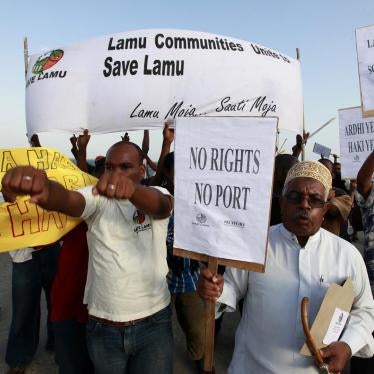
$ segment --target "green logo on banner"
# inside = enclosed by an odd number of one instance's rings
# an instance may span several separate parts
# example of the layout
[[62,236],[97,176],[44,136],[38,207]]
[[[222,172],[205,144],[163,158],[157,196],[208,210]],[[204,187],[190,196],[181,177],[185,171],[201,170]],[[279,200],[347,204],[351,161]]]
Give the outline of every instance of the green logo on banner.
[[31,71],[35,74],[39,74],[50,68],[55,65],[55,64],[61,60],[64,54],[64,51],[60,49],[56,49],[41,56],[38,59],[35,63]]

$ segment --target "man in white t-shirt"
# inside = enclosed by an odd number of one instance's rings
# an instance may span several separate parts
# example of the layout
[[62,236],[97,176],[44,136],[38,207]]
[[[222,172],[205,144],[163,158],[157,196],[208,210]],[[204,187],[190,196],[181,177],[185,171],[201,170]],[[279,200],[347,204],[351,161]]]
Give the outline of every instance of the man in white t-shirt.
[[2,181],[3,190],[19,194],[30,194],[31,200],[46,209],[57,211],[76,217],[80,217],[86,221],[88,226],[89,265],[85,293],[85,301],[88,305],[89,319],[87,327],[87,337],[89,353],[95,367],[95,373],[122,373],[141,374],[153,373],[156,368],[161,373],[172,373],[172,339],[170,301],[166,280],[167,269],[166,256],[166,239],[168,218],[173,206],[172,196],[163,188],[145,187],[139,183],[144,175],[143,154],[136,144],[129,142],[120,142],[113,145],[106,154],[105,172],[94,188],[86,187],[76,191],[69,191],[59,184],[48,179],[44,171],[28,167],[17,167],[8,171]]

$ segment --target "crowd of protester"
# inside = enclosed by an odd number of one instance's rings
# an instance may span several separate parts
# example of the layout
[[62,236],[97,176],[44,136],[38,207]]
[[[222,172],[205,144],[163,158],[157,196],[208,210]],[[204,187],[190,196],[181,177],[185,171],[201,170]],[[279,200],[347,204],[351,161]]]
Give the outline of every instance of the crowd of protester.
[[[373,374],[374,279],[374,189],[371,181],[374,171],[374,152],[363,164],[356,180],[346,181],[341,178],[340,165],[336,155],[313,162],[298,161],[309,135],[298,135],[291,154],[278,154],[275,160],[268,254],[265,275],[232,268],[221,268],[218,274],[213,274],[199,261],[173,255],[174,221],[173,210],[174,176],[173,129],[166,123],[163,132],[163,142],[157,164],[149,158],[149,133],[145,130],[141,147],[131,142],[127,133],[107,151],[106,156],[97,156],[92,165],[86,160],[90,135],[86,129],[82,135],[70,137],[71,151],[80,170],[99,178],[96,186],[85,187],[77,191],[69,191],[47,177],[43,171],[28,167],[17,167],[8,171],[1,182],[4,200],[11,203],[17,195],[30,194],[41,207],[82,218],[82,222],[56,243],[41,248],[25,248],[9,252],[12,259],[12,316],[6,353],[6,362],[9,366],[8,374],[26,373],[38,347],[40,323],[40,299],[43,288],[47,302],[47,343],[45,349],[54,352],[60,374],[173,373],[173,343],[171,316],[174,310],[185,336],[188,355],[195,362],[196,373],[204,373],[203,364],[205,340],[205,310],[204,299],[217,301],[217,319],[240,305],[241,318],[229,373],[317,373],[313,360],[297,353],[305,340],[295,308],[299,303],[300,290],[315,298],[311,313],[315,316],[326,290],[323,280],[328,284],[349,276],[353,278],[355,296],[349,324],[340,340],[322,349],[320,353],[332,373]],[[364,259],[350,243],[357,241],[357,232],[362,230],[365,238]],[[38,137],[35,133],[31,138],[31,146],[41,147]],[[317,277],[318,287],[312,282]]]

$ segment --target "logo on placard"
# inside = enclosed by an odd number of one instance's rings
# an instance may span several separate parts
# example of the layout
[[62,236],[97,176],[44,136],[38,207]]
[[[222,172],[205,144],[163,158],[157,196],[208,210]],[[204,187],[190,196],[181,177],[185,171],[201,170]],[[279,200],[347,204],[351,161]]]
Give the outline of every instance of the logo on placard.
[[192,222],[192,224],[202,226],[209,227],[209,224],[207,224],[208,218],[207,220],[207,216],[202,213],[198,213],[195,217],[195,222]]
[[245,228],[245,223],[243,222],[232,220],[225,220],[224,223],[225,226],[228,226],[240,228],[242,229]]
[[359,162],[360,160],[360,158],[358,154],[356,154],[353,159],[355,163],[356,162]]
[[64,54],[64,51],[60,49],[56,49],[58,50],[53,50],[40,56],[33,66],[32,71],[35,74],[39,74],[50,68],[59,62],[62,58]]
[[342,322],[344,315],[342,312],[339,316],[338,320],[340,324]]
[[202,224],[206,222],[207,221],[207,217],[204,214],[200,213],[196,215],[196,221]]
[[145,220],[145,214],[139,210],[136,210],[134,213],[133,218],[133,222],[137,224],[142,224]]

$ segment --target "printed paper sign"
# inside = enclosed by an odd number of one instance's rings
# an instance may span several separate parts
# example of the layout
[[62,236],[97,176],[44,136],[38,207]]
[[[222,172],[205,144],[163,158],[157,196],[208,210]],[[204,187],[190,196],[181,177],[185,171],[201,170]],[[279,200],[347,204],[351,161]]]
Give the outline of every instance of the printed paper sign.
[[324,157],[325,158],[329,158],[329,157],[331,153],[331,148],[329,148],[320,144],[316,143],[314,143],[313,152],[319,155]]
[[[30,196],[24,196],[11,203],[0,203],[0,252],[23,248],[49,244],[55,242],[79,224],[80,220],[61,213],[45,210],[30,202]],[[65,156],[54,149],[42,147],[34,148],[0,149],[0,182],[6,171],[16,166],[22,166],[30,165],[45,171],[50,178],[60,183],[68,189],[73,190],[96,183],[96,179],[90,175],[83,172]]]
[[362,114],[364,118],[374,116],[374,25],[373,25],[357,29],[356,30],[356,36],[357,54],[359,75],[361,92],[362,110]]
[[345,311],[338,308],[335,308],[335,310],[327,331],[327,332],[323,340],[323,343],[327,345],[331,344],[333,342],[338,341],[341,334],[346,324],[347,320],[349,316],[349,313]]
[[267,241],[275,150],[277,118],[201,118],[177,120],[176,125],[175,156],[175,230],[174,247],[216,257],[264,265]]
[[91,134],[156,128],[162,127],[165,120],[203,116],[277,116],[281,127],[301,133],[303,105],[300,62],[281,53],[254,43],[214,34],[182,30],[159,29],[155,30],[141,30],[109,35],[64,47],[59,47],[46,53],[31,56],[28,67],[26,89],[26,118],[28,134],[50,131],[75,133],[87,128]]
[[343,109],[339,110],[339,131],[340,145],[341,173],[343,178],[351,178],[355,179],[360,168],[363,163],[369,155],[374,150],[374,117],[363,118],[362,116],[361,107]]

